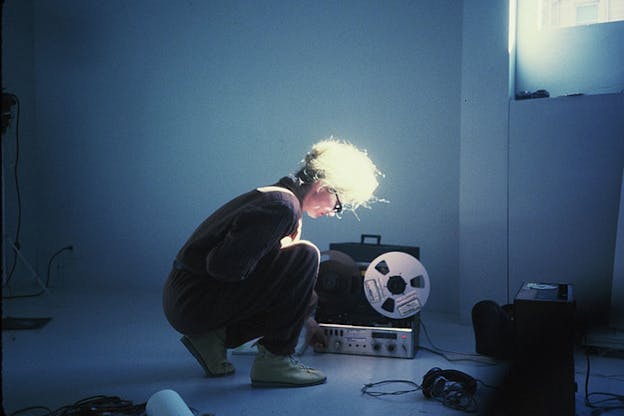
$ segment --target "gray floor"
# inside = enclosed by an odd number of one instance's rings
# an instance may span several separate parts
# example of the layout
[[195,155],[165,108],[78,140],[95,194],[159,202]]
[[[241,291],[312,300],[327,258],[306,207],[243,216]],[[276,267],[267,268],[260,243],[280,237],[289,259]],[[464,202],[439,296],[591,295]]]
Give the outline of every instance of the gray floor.
[[[178,341],[179,335],[168,327],[161,311],[159,293],[129,293],[123,292],[85,293],[51,289],[51,293],[37,298],[8,300],[3,301],[3,316],[53,318],[42,330],[2,331],[3,360],[2,375],[4,409],[8,414],[29,406],[40,405],[54,409],[94,395],[115,395],[139,404],[159,390],[171,389],[179,393],[189,407],[201,414],[228,415],[378,415],[386,413],[397,415],[455,415],[464,413],[443,407],[440,403],[425,399],[421,392],[381,398],[363,395],[360,390],[364,384],[389,379],[403,379],[420,383],[425,372],[433,367],[458,369],[491,384],[496,384],[505,370],[505,364],[469,361],[450,361],[428,351],[420,350],[413,360],[315,353],[309,350],[300,358],[304,363],[322,370],[329,376],[326,384],[299,389],[259,389],[250,387],[249,372],[254,356],[247,354],[229,354],[237,370],[234,376],[216,379],[205,378],[201,369]],[[458,323],[446,316],[423,311],[422,318],[435,345],[448,350],[470,353],[474,352],[474,340],[471,326]],[[590,391],[624,393],[624,360],[603,356],[591,356]],[[583,405],[586,366],[584,356],[578,351],[576,363],[576,377],[579,388],[577,395],[577,415],[591,415],[591,410]],[[488,389],[479,387],[478,401],[486,401],[490,394]],[[422,336],[420,345],[431,346]],[[624,414],[621,410],[608,415]]]

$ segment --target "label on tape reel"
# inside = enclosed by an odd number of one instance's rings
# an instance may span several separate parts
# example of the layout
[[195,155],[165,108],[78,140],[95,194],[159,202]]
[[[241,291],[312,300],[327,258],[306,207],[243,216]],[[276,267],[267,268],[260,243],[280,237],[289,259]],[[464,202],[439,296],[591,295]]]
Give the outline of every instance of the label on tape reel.
[[364,291],[369,304],[379,313],[389,318],[400,319],[408,318],[419,312],[427,301],[430,291],[430,284],[427,272],[423,265],[414,257],[406,253],[394,251],[385,253],[377,257],[368,265],[364,277]]

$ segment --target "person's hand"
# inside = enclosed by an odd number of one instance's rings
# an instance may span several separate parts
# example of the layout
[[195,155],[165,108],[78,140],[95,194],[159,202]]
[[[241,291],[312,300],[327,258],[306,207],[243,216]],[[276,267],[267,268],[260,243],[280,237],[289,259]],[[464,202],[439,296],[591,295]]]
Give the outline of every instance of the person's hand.
[[305,324],[305,345],[308,346],[309,345],[315,348],[323,349],[328,346],[328,339],[322,328],[319,325],[314,319],[310,317],[307,320]]
[[299,219],[297,228],[291,236],[293,242],[299,241],[301,237],[302,231],[302,221],[303,220]]
[[302,220],[299,220],[297,229],[290,235],[288,236],[283,237],[280,241],[280,248],[284,248],[289,246],[300,240],[302,227]]

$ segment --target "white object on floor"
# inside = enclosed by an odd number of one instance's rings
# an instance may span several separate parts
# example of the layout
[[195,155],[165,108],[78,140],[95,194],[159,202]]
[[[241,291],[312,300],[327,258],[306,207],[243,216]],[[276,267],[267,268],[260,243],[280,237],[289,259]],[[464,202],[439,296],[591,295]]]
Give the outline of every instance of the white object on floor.
[[146,405],[146,412],[147,416],[193,416],[192,412],[178,393],[172,390],[166,389],[167,390],[162,390],[152,395]]

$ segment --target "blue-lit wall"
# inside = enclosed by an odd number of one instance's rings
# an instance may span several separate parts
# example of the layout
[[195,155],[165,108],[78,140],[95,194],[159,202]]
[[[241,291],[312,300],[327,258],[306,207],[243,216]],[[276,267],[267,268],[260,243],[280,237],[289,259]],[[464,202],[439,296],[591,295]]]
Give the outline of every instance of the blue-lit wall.
[[[22,218],[25,224],[36,224],[36,232],[23,236],[24,249],[33,250],[39,269],[44,272],[50,255],[69,243],[76,245],[76,252],[60,255],[61,270],[53,268],[52,287],[141,287],[158,290],[180,245],[202,219],[230,197],[294,171],[312,142],[334,134],[367,149],[385,176],[377,194],[392,202],[359,210],[360,222],[349,213],[342,219],[305,220],[303,235],[325,250],[331,242],[358,241],[361,233],[381,233],[383,243],[421,245],[422,258],[432,278],[431,308],[449,311],[457,310],[459,103],[461,55],[461,5],[454,1],[426,2],[346,1],[342,2],[210,1],[111,1],[57,0],[34,2],[34,76],[36,137],[24,142],[34,153],[28,162],[38,170],[24,204],[37,207],[34,215]],[[7,88],[13,88],[10,80],[20,77],[6,64]],[[8,0],[5,13],[12,14],[19,2]]]
[[[510,118],[509,233],[510,254],[509,263],[511,288],[516,291],[525,281],[564,282],[573,284],[579,322],[605,322],[610,309],[618,215],[624,162],[624,94],[607,94],[581,97],[562,97],[512,102]],[[624,305],[624,300],[621,296],[613,302]]]
[[[578,98],[574,105],[556,99],[508,104],[507,2],[406,1],[280,2],[155,1],[7,0],[4,9],[3,87],[22,98],[21,146],[22,248],[44,279],[49,257],[64,245],[75,244],[75,253],[62,253],[52,270],[52,290],[135,288],[158,292],[177,250],[199,222],[228,198],[292,172],[312,142],[330,135],[347,138],[368,151],[385,175],[377,194],[392,202],[358,210],[359,218],[304,220],[304,236],[325,250],[331,242],[359,241],[360,233],[381,233],[383,243],[419,245],[433,285],[428,309],[460,314],[465,322],[476,300],[510,301],[524,279],[566,280],[578,286],[583,311],[608,309],[620,180],[624,154],[618,154],[624,140],[622,99],[611,95]],[[588,177],[582,188],[601,196],[568,212],[562,209],[562,201],[575,201],[575,177]],[[569,241],[583,212],[582,227],[592,230],[591,257]],[[15,193],[7,179],[7,234],[15,230]],[[549,243],[568,251],[545,256],[540,248]],[[13,283],[29,279],[22,264],[16,270]],[[15,155],[10,139],[5,157]],[[550,229],[538,226],[548,217]],[[555,178],[550,187],[541,177]]]
[[[611,94],[516,101],[509,101],[509,94],[513,95],[513,68],[510,64],[507,39],[509,12],[507,2],[464,2],[463,25],[461,118],[459,226],[460,316],[464,322],[470,322],[470,311],[475,302],[489,298],[500,303],[512,302],[523,282],[559,282],[573,284],[579,323],[606,323],[610,303],[621,176],[624,165],[624,94]],[[618,56],[604,64],[617,68]],[[589,76],[582,84],[596,81]],[[624,82],[620,72],[618,83]]]

